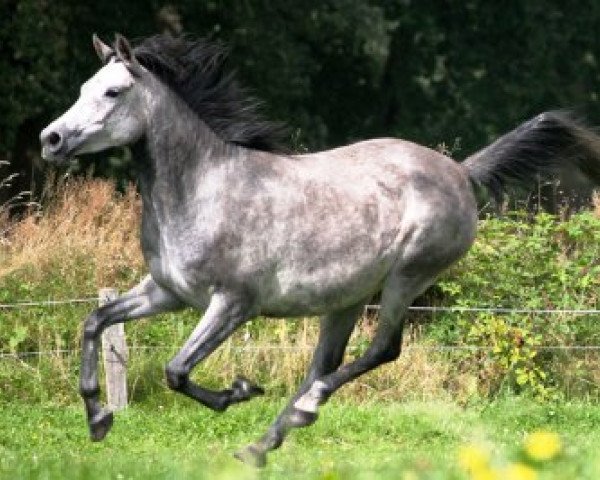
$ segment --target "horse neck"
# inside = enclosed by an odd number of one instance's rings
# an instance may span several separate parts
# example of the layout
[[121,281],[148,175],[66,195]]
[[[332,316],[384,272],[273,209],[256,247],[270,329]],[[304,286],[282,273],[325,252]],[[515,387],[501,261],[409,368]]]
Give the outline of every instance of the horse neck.
[[223,161],[233,161],[240,153],[240,147],[223,141],[177,96],[157,80],[157,90],[149,94],[148,124],[145,137],[146,151],[146,158],[139,171],[140,186],[143,199],[151,199],[155,206],[158,201],[167,207],[178,208],[191,196],[195,195],[195,189],[199,180],[206,177],[209,170],[218,167]]

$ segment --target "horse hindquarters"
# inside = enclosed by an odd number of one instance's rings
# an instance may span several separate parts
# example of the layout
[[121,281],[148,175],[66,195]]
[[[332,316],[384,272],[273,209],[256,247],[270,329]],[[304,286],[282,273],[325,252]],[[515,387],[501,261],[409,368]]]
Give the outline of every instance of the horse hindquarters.
[[399,260],[387,277],[383,285],[377,330],[371,344],[362,356],[337,370],[314,381],[309,391],[295,403],[295,407],[302,411],[316,413],[318,405],[322,404],[340,387],[367,372],[385,363],[395,360],[400,356],[405,314],[412,302],[434,283],[440,273],[466,253],[474,238],[476,219],[466,209],[464,219],[455,214],[454,220],[465,221],[464,230],[449,243],[444,243],[444,235],[438,232],[435,234],[423,231],[411,239],[412,245],[405,248],[414,247],[414,253]]

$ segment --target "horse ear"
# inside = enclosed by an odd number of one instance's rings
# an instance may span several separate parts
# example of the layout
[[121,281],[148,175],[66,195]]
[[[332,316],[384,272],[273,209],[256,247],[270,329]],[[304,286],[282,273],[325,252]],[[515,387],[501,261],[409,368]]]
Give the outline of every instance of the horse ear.
[[137,74],[141,72],[141,67],[135,56],[128,40],[123,36],[117,33],[115,39],[115,48],[117,56],[133,74]]
[[92,37],[93,45],[97,54],[101,60],[103,64],[106,64],[111,57],[114,53],[113,49],[101,41],[99,37],[94,33]]

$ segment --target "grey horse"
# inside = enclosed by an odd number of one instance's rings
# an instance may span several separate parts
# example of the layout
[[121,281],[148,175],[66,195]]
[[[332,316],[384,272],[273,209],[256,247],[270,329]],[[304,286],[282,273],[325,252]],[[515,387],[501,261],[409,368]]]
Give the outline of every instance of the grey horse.
[[[99,336],[108,325],[192,306],[205,313],[179,353],[166,366],[167,385],[218,412],[262,393],[262,389],[241,376],[221,392],[207,389],[189,380],[190,371],[245,322],[260,314],[267,317],[321,316],[319,338],[309,371],[298,391],[264,435],[235,456],[257,466],[265,465],[267,452],[280,446],[291,429],[310,425],[317,419],[319,407],[341,386],[368,371],[399,356],[406,308],[447,268],[467,252],[475,238],[477,222],[476,190],[480,187],[498,195],[510,183],[527,183],[567,166],[600,183],[600,137],[564,112],[547,112],[533,118],[460,163],[427,147],[389,137],[369,140],[318,153],[294,155],[279,148],[279,125],[260,119],[256,104],[224,69],[224,47],[211,41],[157,36],[144,39],[134,47],[119,34],[111,47],[93,36],[93,44],[104,66],[82,86],[77,103],[41,132],[42,155],[47,161],[62,164],[77,155],[129,144],[134,146],[142,203],[141,246],[150,274],[119,299],[94,311],[84,322],[80,391],[84,401],[92,440],[102,440],[112,426],[113,416],[100,402],[97,369]],[[377,293],[382,294],[378,329],[363,356],[342,366],[345,347],[365,304]]]

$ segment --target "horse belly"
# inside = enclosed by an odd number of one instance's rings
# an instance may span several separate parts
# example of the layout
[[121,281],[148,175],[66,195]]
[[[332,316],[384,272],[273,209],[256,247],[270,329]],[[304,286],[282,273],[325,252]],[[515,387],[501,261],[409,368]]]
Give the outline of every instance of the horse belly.
[[318,222],[305,220],[287,223],[295,227],[276,235],[270,236],[270,244],[276,253],[278,267],[265,279],[261,303],[264,310],[277,315],[295,315],[316,314],[343,309],[361,302],[365,302],[381,288],[382,283],[394,264],[406,235],[410,233],[410,226],[402,221],[402,201],[388,202],[384,199],[377,204],[363,202],[364,208],[358,208],[347,204],[321,217]]
[[366,302],[381,289],[382,283],[391,268],[392,260],[380,257],[367,262],[356,263],[348,259],[342,262],[327,262],[317,266],[313,262],[293,268],[282,270],[267,284],[267,288],[263,289],[264,294],[261,299],[261,310],[264,315],[279,316],[291,316],[314,315],[343,309],[361,302]]

